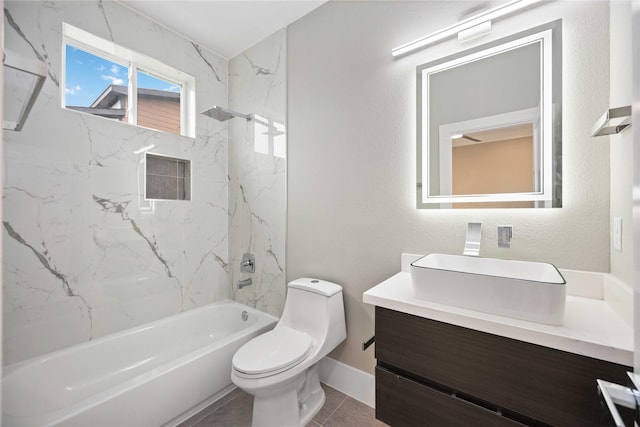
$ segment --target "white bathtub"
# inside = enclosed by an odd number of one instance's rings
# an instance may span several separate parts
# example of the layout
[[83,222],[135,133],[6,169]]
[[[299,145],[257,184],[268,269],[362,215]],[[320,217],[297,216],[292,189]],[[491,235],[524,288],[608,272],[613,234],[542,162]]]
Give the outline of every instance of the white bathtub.
[[[132,426],[136,427],[174,425],[233,389],[230,378],[232,356],[239,347],[253,337],[273,328],[278,318],[227,300],[196,309],[15,364],[5,368],[2,380],[2,427],[71,426]],[[243,320],[242,312],[247,312],[248,320]]]

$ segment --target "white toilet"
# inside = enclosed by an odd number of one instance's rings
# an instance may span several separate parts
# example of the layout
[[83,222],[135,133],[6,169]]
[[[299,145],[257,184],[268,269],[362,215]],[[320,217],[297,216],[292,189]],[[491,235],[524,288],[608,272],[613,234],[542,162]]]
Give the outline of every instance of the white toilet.
[[325,396],[320,384],[316,364],[346,338],[346,331],[342,287],[330,282],[308,278],[301,278],[288,283],[288,291],[282,317],[274,329],[253,339],[241,347],[233,357],[231,378],[234,384],[254,397],[252,427],[297,427],[306,425],[324,404]]

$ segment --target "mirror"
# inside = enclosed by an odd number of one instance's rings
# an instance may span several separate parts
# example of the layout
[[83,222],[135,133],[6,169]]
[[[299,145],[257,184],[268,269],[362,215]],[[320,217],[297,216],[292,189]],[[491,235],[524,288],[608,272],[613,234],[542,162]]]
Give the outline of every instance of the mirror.
[[417,208],[523,208],[562,207],[561,106],[561,20],[510,37],[425,64],[417,67],[418,128],[417,137]]

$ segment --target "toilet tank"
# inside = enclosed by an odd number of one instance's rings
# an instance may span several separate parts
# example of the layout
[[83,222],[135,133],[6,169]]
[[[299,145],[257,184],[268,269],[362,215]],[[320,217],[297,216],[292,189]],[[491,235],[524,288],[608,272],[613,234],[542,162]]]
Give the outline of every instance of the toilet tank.
[[318,279],[308,278],[300,278],[288,283],[288,290],[284,310],[279,325],[284,325],[308,334],[312,337],[316,345],[321,345],[331,350],[346,338],[346,330],[342,287],[334,283]]

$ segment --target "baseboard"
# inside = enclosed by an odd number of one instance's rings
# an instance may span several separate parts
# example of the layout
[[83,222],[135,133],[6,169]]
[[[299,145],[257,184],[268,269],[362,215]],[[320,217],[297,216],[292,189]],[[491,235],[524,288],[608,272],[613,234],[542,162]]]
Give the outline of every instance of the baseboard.
[[328,357],[324,357],[319,363],[319,375],[320,381],[341,392],[375,409],[375,376],[362,371]]

